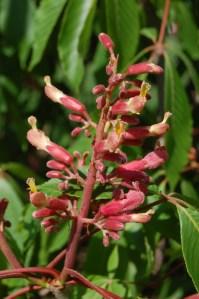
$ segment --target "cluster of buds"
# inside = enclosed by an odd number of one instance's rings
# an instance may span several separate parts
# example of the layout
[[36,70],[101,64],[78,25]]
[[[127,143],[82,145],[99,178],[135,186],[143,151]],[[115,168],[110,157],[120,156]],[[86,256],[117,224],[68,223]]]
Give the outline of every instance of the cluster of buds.
[[35,180],[32,178],[27,179],[27,184],[29,187],[29,195],[30,201],[37,210],[33,212],[33,217],[41,220],[41,226],[44,227],[45,231],[48,232],[56,231],[61,221],[65,221],[74,218],[76,215],[76,202],[66,195],[56,198],[52,197],[48,197],[47,195],[42,192],[37,190],[37,186],[35,184]]
[[[106,67],[106,72],[108,76],[108,85],[98,84],[91,91],[96,97],[97,108],[102,111],[98,125],[94,122],[84,106],[79,100],[67,95],[52,85],[49,76],[45,76],[45,94],[53,101],[60,104],[72,112],[69,116],[70,121],[82,124],[82,127],[77,127],[70,133],[74,137],[83,131],[87,137],[91,136],[90,130],[91,126],[97,131],[93,139],[91,160],[90,165],[95,168],[94,175],[95,182],[102,185],[106,190],[107,185],[111,186],[113,194],[109,201],[105,203],[102,195],[102,201],[97,201],[97,209],[91,204],[87,214],[81,216],[85,223],[93,225],[102,231],[104,245],[108,246],[110,238],[119,239],[119,231],[123,230],[126,223],[134,222],[145,223],[151,219],[153,212],[150,210],[142,214],[135,210],[144,202],[150,178],[146,171],[160,167],[167,159],[167,152],[164,146],[156,145],[154,150],[147,154],[142,158],[130,161],[122,146],[141,146],[146,137],[158,138],[163,136],[170,129],[167,121],[172,113],[166,112],[161,122],[148,126],[141,126],[139,116],[150,98],[149,92],[150,84],[134,77],[141,74],[161,74],[163,71],[161,67],[152,63],[143,62],[131,65],[122,73],[117,73],[118,57],[114,52],[114,43],[107,34],[101,33],[98,38],[109,54],[109,61]],[[81,154],[76,151],[71,155],[67,150],[51,141],[36,125],[36,118],[32,116],[28,120],[31,127],[27,135],[29,142],[38,149],[43,150],[49,154],[53,159],[47,162],[47,167],[52,169],[46,173],[48,178],[57,178],[62,180],[59,187],[63,190],[63,196],[58,198],[48,198],[42,193],[30,188],[30,200],[37,209],[33,216],[37,218],[47,218],[41,223],[47,231],[51,231],[57,223],[54,217],[71,220],[75,217],[79,217],[79,212],[76,205],[70,197],[71,180],[76,180],[82,189],[86,188],[86,184],[90,184],[89,179],[82,175],[78,167],[86,163],[88,153]],[[113,162],[111,171],[106,161]],[[92,219],[85,218],[89,215],[93,215]],[[96,202],[93,194],[92,202]],[[93,183],[93,189],[97,186]]]

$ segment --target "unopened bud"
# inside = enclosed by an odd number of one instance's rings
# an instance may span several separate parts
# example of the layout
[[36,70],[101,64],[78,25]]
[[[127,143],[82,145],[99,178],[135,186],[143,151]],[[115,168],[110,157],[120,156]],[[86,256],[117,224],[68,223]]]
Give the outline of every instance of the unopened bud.
[[83,129],[81,127],[78,127],[74,128],[71,132],[71,136],[74,137],[78,136],[82,131]]
[[44,193],[42,192],[37,192],[31,193],[30,191],[29,197],[31,202],[35,207],[39,208],[44,207],[46,206],[48,201]]
[[46,174],[46,177],[49,178],[59,178],[57,179],[65,178],[63,174],[62,176],[62,173],[58,171],[54,170],[50,171],[49,170]]
[[64,165],[66,164],[63,164],[57,161],[53,160],[49,160],[46,165],[47,165],[48,168],[62,171],[64,170],[66,166]]
[[109,50],[113,48],[114,46],[114,44],[112,40],[108,34],[104,33],[100,33],[98,36],[99,41],[100,41],[105,48]]
[[145,73],[154,73],[159,74],[163,72],[163,69],[159,66],[152,63],[144,62],[136,64],[135,64],[128,67],[127,71],[127,75],[137,75]]
[[70,165],[73,159],[73,158],[69,153],[68,151],[67,151],[62,147],[54,143],[50,144],[52,145],[47,146],[47,149],[50,155],[55,159],[63,163],[68,164]]
[[53,210],[48,208],[42,208],[38,210],[33,212],[32,216],[35,218],[42,218],[51,216],[56,214],[57,213]]
[[98,86],[97,84],[94,88],[93,86],[92,93],[92,94],[96,95],[104,93],[106,89],[104,85],[100,84]]
[[119,231],[123,229],[124,228],[124,224],[123,223],[119,221],[114,219],[114,220],[108,218],[107,221],[106,219],[102,227],[104,228],[102,229],[105,229],[113,231]]
[[100,213],[105,216],[117,215],[117,214],[121,212],[121,210],[123,207],[122,201],[120,201],[112,200],[112,201],[107,203],[107,204],[102,205],[100,208]]
[[121,83],[124,78],[123,74],[117,73],[119,74],[116,74],[112,75],[109,79],[109,85],[112,86],[116,86],[120,83]]
[[101,109],[105,106],[106,102],[106,98],[104,96],[100,96],[96,98],[97,109]]
[[69,114],[69,116],[68,116],[71,121],[80,122],[81,123],[85,123],[85,121],[83,117],[79,115],[75,114]]
[[68,207],[69,200],[59,199],[51,199],[48,204],[48,206],[50,209],[57,210],[66,211]]

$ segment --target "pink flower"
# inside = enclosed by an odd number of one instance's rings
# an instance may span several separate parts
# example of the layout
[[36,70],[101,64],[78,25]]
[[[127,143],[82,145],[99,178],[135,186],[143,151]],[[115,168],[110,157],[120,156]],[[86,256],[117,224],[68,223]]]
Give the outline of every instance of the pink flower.
[[56,215],[56,211],[53,210],[49,208],[43,207],[45,208],[42,208],[38,210],[33,212],[33,214],[32,214],[34,218],[41,218],[48,217],[54,215]]
[[78,100],[70,96],[66,95],[61,91],[51,84],[51,81],[49,76],[45,76],[44,78],[45,84],[46,82],[45,89],[45,93],[49,99],[50,98],[53,101],[62,105],[68,109],[73,111],[77,113],[84,113],[85,111],[86,110],[84,105]]
[[29,130],[27,134],[27,138],[29,142],[39,150],[43,150],[50,154],[53,158],[61,162],[66,164],[70,164],[72,162],[73,158],[64,148],[54,143],[46,136],[44,132],[38,129],[37,130],[36,124],[37,120],[34,116],[30,116],[28,119],[29,124],[33,127]]
[[124,226],[124,224],[116,219],[111,219],[107,218],[104,222],[104,224],[102,226],[103,229],[105,229],[113,231],[118,231],[123,230]]
[[97,84],[99,85],[94,86],[92,90],[92,94],[96,95],[104,93],[106,90],[105,86],[101,84]]
[[145,196],[143,192],[139,191],[130,190],[126,195],[126,198],[123,199],[123,207],[122,212],[125,212],[133,210],[140,206],[144,201]]
[[115,174],[121,177],[129,179],[129,178],[133,177],[135,171],[139,172],[138,173],[146,169],[153,169],[158,167],[165,163],[165,160],[166,162],[168,156],[165,147],[159,147],[152,152],[146,155],[143,159],[131,161],[131,162],[120,165],[115,171],[114,174]]
[[116,215],[120,213],[121,212],[124,205],[123,206],[122,200],[113,200],[103,205],[101,205],[99,210],[102,215],[107,216]]

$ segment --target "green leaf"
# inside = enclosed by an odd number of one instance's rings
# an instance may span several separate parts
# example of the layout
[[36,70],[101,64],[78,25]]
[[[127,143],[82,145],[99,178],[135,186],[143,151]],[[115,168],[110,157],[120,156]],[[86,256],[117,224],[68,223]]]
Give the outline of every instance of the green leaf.
[[192,208],[184,208],[180,206],[178,206],[178,212],[180,221],[181,235],[182,248],[183,254],[185,261],[187,270],[192,279],[197,291],[199,291],[199,271],[198,267],[199,263],[199,254],[198,256],[199,248],[199,211]]
[[57,197],[61,195],[62,195],[62,190],[61,192],[58,188],[58,184],[62,181],[58,179],[51,179],[46,182],[42,184],[38,185],[37,186],[39,191],[43,192],[48,196]]
[[68,225],[64,225],[58,232],[54,233],[51,234],[51,237],[48,246],[48,251],[49,253],[53,253],[54,251],[59,250],[66,244],[70,233],[70,227],[68,223],[66,224]]
[[96,0],[88,0],[86,1],[78,0],[75,1],[70,1],[68,6],[66,9],[61,28],[59,35],[58,44],[58,50],[60,59],[70,87],[76,92],[78,91],[81,82],[83,78],[84,70],[83,59],[81,47],[82,46],[80,42],[82,34],[84,35],[83,42],[84,47],[86,38],[88,41],[88,32],[85,28],[85,26],[90,26],[90,21],[87,22],[88,19],[93,12],[96,4]]
[[185,200],[194,206],[197,206],[195,207],[199,208],[199,195],[198,193],[191,182],[187,180],[182,180],[180,185],[182,194],[183,195],[186,197],[188,197],[188,199],[185,198]]
[[41,59],[49,38],[55,26],[65,4],[66,4],[67,0],[61,0],[57,1],[51,0],[42,0],[39,7],[36,12],[35,20],[34,24],[35,26],[34,32],[33,47],[33,51],[30,64],[29,69],[31,69],[37,64],[38,64]]
[[117,48],[118,54],[119,52],[120,58],[121,68],[125,68],[133,57],[136,51],[138,45],[139,37],[139,30],[140,26],[139,21],[139,10],[138,6],[137,1],[133,0],[106,0],[105,3],[106,15],[106,19],[108,32],[113,40]]
[[112,251],[109,257],[107,264],[107,271],[109,272],[113,272],[117,269],[119,262],[119,253],[118,246],[114,246]]
[[21,241],[20,229],[19,228],[19,223],[21,215],[22,215],[23,207],[21,200],[15,187],[12,183],[12,181],[8,175],[1,173],[0,174],[0,198],[5,198],[9,201],[8,208],[7,207],[5,218],[10,221],[12,225],[9,229],[9,231],[13,238],[16,242],[19,248],[23,249],[23,245]]
[[175,40],[171,39],[169,39],[166,44],[166,48],[170,51],[169,52],[177,56],[184,64],[187,70],[189,77],[193,83],[195,88],[198,93],[199,91],[199,76],[192,62],[189,58],[182,50],[179,44]]
[[157,39],[157,29],[153,27],[144,27],[146,28],[142,28],[140,32],[140,34],[141,34],[147,38],[153,41],[154,43]]
[[178,32],[181,43],[184,49],[190,54],[193,59],[198,59],[199,57],[199,50],[198,52],[199,44],[199,32],[195,23],[194,20],[193,16],[190,11],[189,6],[181,1],[179,1],[175,3],[176,17],[178,24],[179,27]]
[[179,76],[174,67],[174,64],[171,59],[170,55],[165,55],[165,84],[164,88],[165,96],[165,106],[166,110],[172,112],[171,123],[171,127],[168,135],[167,142],[169,153],[169,160],[166,169],[169,181],[172,188],[175,188],[180,176],[180,172],[181,172],[188,161],[188,152],[191,146],[192,142],[192,122],[191,109],[184,89]]
[[29,177],[35,177],[36,174],[30,169],[26,166],[20,163],[16,162],[7,162],[9,163],[1,164],[0,166],[2,170],[7,171],[12,174],[19,178],[24,180],[28,178]]

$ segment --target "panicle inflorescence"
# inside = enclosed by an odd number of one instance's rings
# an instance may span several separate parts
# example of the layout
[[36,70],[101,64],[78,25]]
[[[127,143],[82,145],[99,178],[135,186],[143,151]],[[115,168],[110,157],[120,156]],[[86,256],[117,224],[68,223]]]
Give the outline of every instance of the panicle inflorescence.
[[[118,73],[118,55],[115,55],[113,42],[107,34],[100,33],[99,40],[110,55],[106,69],[108,80],[107,86],[100,84],[93,87],[92,92],[96,97],[97,108],[100,112],[100,119],[98,125],[93,121],[86,108],[79,100],[65,94],[60,90],[53,86],[49,76],[45,76],[45,93],[48,98],[70,110],[69,119],[79,125],[71,131],[71,136],[75,137],[84,132],[85,136],[93,138],[91,161],[95,168],[95,187],[99,190],[106,190],[107,186],[112,187],[112,194],[110,200],[103,199],[103,193],[100,199],[96,200],[94,191],[90,207],[89,214],[92,218],[83,218],[84,226],[94,226],[103,233],[103,242],[106,247],[111,239],[119,240],[119,231],[123,230],[126,223],[136,222],[141,223],[149,222],[154,212],[150,209],[144,213],[140,213],[136,210],[144,203],[150,178],[146,171],[160,167],[167,159],[167,152],[164,146],[156,145],[153,151],[138,159],[128,162],[128,157],[122,146],[140,146],[146,138],[154,137],[158,138],[164,135],[169,129],[167,121],[172,113],[166,112],[161,122],[151,125],[140,125],[139,116],[150,98],[149,92],[151,87],[149,83],[136,79],[137,74],[160,74],[164,71],[160,66],[147,62],[143,62],[131,65],[122,73]],[[80,216],[77,206],[77,198],[71,196],[71,184],[75,183],[83,190],[87,182],[87,176],[81,172],[81,167],[85,164],[88,157],[88,152],[81,154],[77,151],[72,154],[64,148],[50,140],[43,131],[38,129],[36,125],[37,119],[33,115],[27,119],[32,128],[28,132],[27,137],[30,143],[38,149],[44,151],[53,158],[46,163],[50,170],[45,174],[49,178],[60,179],[59,186],[63,193],[58,197],[50,197],[37,190],[36,186],[29,179],[30,193],[30,201],[38,209],[33,213],[33,217],[42,219],[41,225],[49,232],[56,229],[60,221],[73,220]],[[106,161],[113,162],[111,171]],[[98,133],[103,124],[103,131],[100,137]]]

